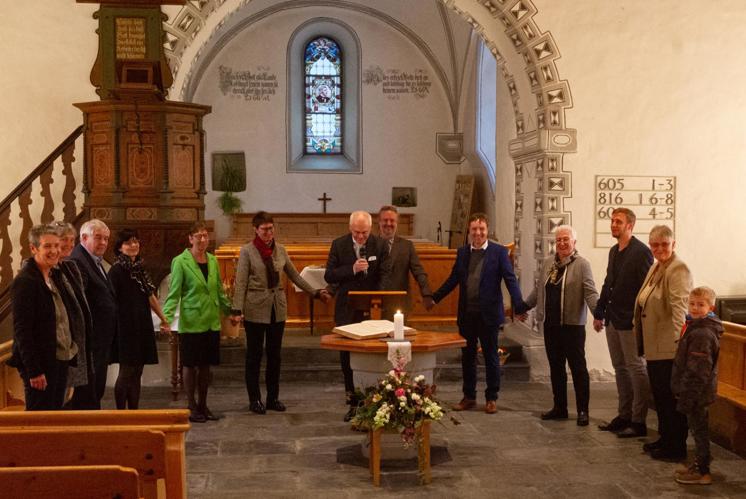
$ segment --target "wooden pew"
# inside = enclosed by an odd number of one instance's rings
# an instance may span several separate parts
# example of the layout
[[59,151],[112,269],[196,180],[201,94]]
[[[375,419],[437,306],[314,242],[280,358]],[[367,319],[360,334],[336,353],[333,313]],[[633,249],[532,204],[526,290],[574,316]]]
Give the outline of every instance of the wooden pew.
[[165,463],[166,442],[164,433],[159,431],[134,429],[120,429],[114,430],[106,428],[86,429],[68,427],[63,430],[46,428],[40,429],[32,428],[20,430],[10,429],[0,429],[0,468],[97,465],[118,465],[136,470],[140,480],[144,498],[158,498],[158,480],[167,480]]
[[718,395],[714,404],[710,407],[709,418],[709,423],[712,440],[746,458],[746,326],[723,321],[725,330],[720,342],[720,351],[718,371]]
[[78,499],[102,499],[106,498],[129,499],[137,499],[142,497],[139,490],[138,475],[137,471],[131,468],[116,466],[61,466],[59,467],[30,467],[0,468],[0,493],[4,499],[46,499],[58,497],[74,497]]
[[[429,312],[425,309],[415,279],[409,275],[412,309],[405,317],[406,324],[417,328],[429,325],[455,325],[458,305],[458,291],[454,292],[439,303]],[[420,260],[428,275],[431,288],[434,290],[444,282],[449,275],[456,257],[456,251],[425,241],[414,242]],[[286,247],[289,257],[299,272],[307,266],[324,266],[327,261],[331,240],[288,243],[278,237],[278,241]],[[286,275],[281,273],[286,292],[288,316],[286,323],[288,327],[307,327],[310,323],[309,317],[310,309],[307,294],[295,292],[291,282],[287,282]],[[220,246],[215,252],[220,268],[222,280],[230,287],[232,286],[241,246],[248,241],[230,240]],[[316,325],[329,327],[333,326],[334,303],[324,304],[317,300],[314,307]]]
[[[0,430],[20,432],[27,430],[53,430],[59,432],[88,430],[101,428],[113,432],[120,430],[134,430],[163,432],[165,439],[165,491],[167,499],[186,498],[185,434],[190,427],[188,420],[189,411],[182,409],[177,410],[144,410],[122,411],[111,410],[93,411],[74,411],[0,412]],[[113,439],[106,447],[113,453],[122,442]]]

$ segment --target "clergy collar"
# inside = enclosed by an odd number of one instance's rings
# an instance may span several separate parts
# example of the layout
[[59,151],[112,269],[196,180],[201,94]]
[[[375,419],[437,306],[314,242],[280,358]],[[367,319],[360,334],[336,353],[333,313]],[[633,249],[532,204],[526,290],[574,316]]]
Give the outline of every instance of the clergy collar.
[[471,251],[478,250],[486,250],[488,245],[489,240],[485,240],[485,242],[479,247],[475,247],[472,245],[470,245]]

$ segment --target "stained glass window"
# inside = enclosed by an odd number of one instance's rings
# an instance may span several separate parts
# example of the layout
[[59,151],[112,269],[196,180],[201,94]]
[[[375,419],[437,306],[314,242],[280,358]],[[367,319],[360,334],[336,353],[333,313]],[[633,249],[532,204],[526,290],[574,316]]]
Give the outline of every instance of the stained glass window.
[[335,41],[327,37],[318,37],[308,43],[306,47],[304,56],[305,78],[305,154],[317,155],[342,154],[342,99],[341,90],[342,86],[341,75],[342,62],[340,47]]

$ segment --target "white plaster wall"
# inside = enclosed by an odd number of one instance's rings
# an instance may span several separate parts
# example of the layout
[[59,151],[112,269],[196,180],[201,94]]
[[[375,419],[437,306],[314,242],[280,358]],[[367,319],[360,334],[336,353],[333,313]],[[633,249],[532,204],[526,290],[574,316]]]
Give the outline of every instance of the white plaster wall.
[[[746,294],[746,257],[740,249],[746,241],[739,219],[744,207],[746,151],[743,147],[743,117],[746,112],[746,95],[738,89],[746,77],[742,54],[733,48],[746,45],[746,4],[737,0],[718,0],[704,12],[694,3],[685,7],[677,0],[599,2],[595,0],[536,0],[539,26],[551,31],[563,56],[557,63],[561,78],[569,80],[575,108],[567,112],[567,126],[578,129],[578,153],[565,156],[565,168],[573,172],[573,198],[566,203],[579,234],[579,250],[590,259],[598,287],[604,278],[608,249],[593,249],[594,174],[669,175],[677,176],[677,253],[689,264],[696,285],[710,285],[720,294]],[[589,331],[588,358],[590,366],[609,366],[604,340]],[[646,233],[637,235],[646,242]]]
[[[391,100],[382,94],[380,86],[364,86],[362,106],[363,126],[363,174],[286,174],[286,47],[293,30],[309,18],[329,15],[330,9],[317,8],[284,11],[251,26],[231,41],[210,64],[195,93],[194,101],[213,105],[213,112],[205,118],[207,178],[211,176],[211,153],[217,151],[246,151],[248,190],[240,195],[244,202],[244,211],[264,210],[273,211],[321,212],[321,203],[317,200],[324,191],[333,199],[328,205],[329,212],[348,212],[356,209],[375,210],[391,201],[391,187],[396,186],[417,186],[418,206],[401,210],[416,214],[415,235],[435,240],[438,220],[446,227],[449,222],[456,169],[443,163],[435,153],[435,132],[450,130],[451,120],[446,97],[426,59],[404,36],[379,21],[355,12],[336,10],[335,14],[358,34],[362,49],[362,69],[373,65],[410,71],[416,68],[426,68],[433,83],[429,96],[423,99],[403,94],[398,100]],[[269,102],[252,102],[221,94],[218,85],[218,69],[221,64],[237,70],[254,70],[261,65],[278,75],[279,88]],[[206,218],[223,218],[215,205],[216,193],[208,193]],[[219,231],[227,231],[227,224],[222,224]],[[227,234],[218,232],[219,239]]]
[[2,132],[0,136],[0,157],[2,161],[2,177],[0,181],[0,199],[4,197],[82,122],[82,113],[71,104],[98,99],[88,77],[97,52],[96,22],[91,16],[98,6],[64,1],[25,0],[4,6],[0,20],[0,58],[4,67],[0,72],[0,115],[2,119]]

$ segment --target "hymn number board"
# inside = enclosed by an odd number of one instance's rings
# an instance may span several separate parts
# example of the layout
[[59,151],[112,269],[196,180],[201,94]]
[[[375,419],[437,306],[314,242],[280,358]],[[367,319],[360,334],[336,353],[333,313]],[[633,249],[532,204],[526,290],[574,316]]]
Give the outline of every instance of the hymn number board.
[[596,175],[595,182],[595,247],[610,247],[615,243],[610,230],[610,221],[612,212],[615,208],[622,207],[631,209],[636,215],[636,222],[634,231],[639,237],[647,235],[654,225],[667,225],[675,230],[676,196],[676,176],[620,176]]

